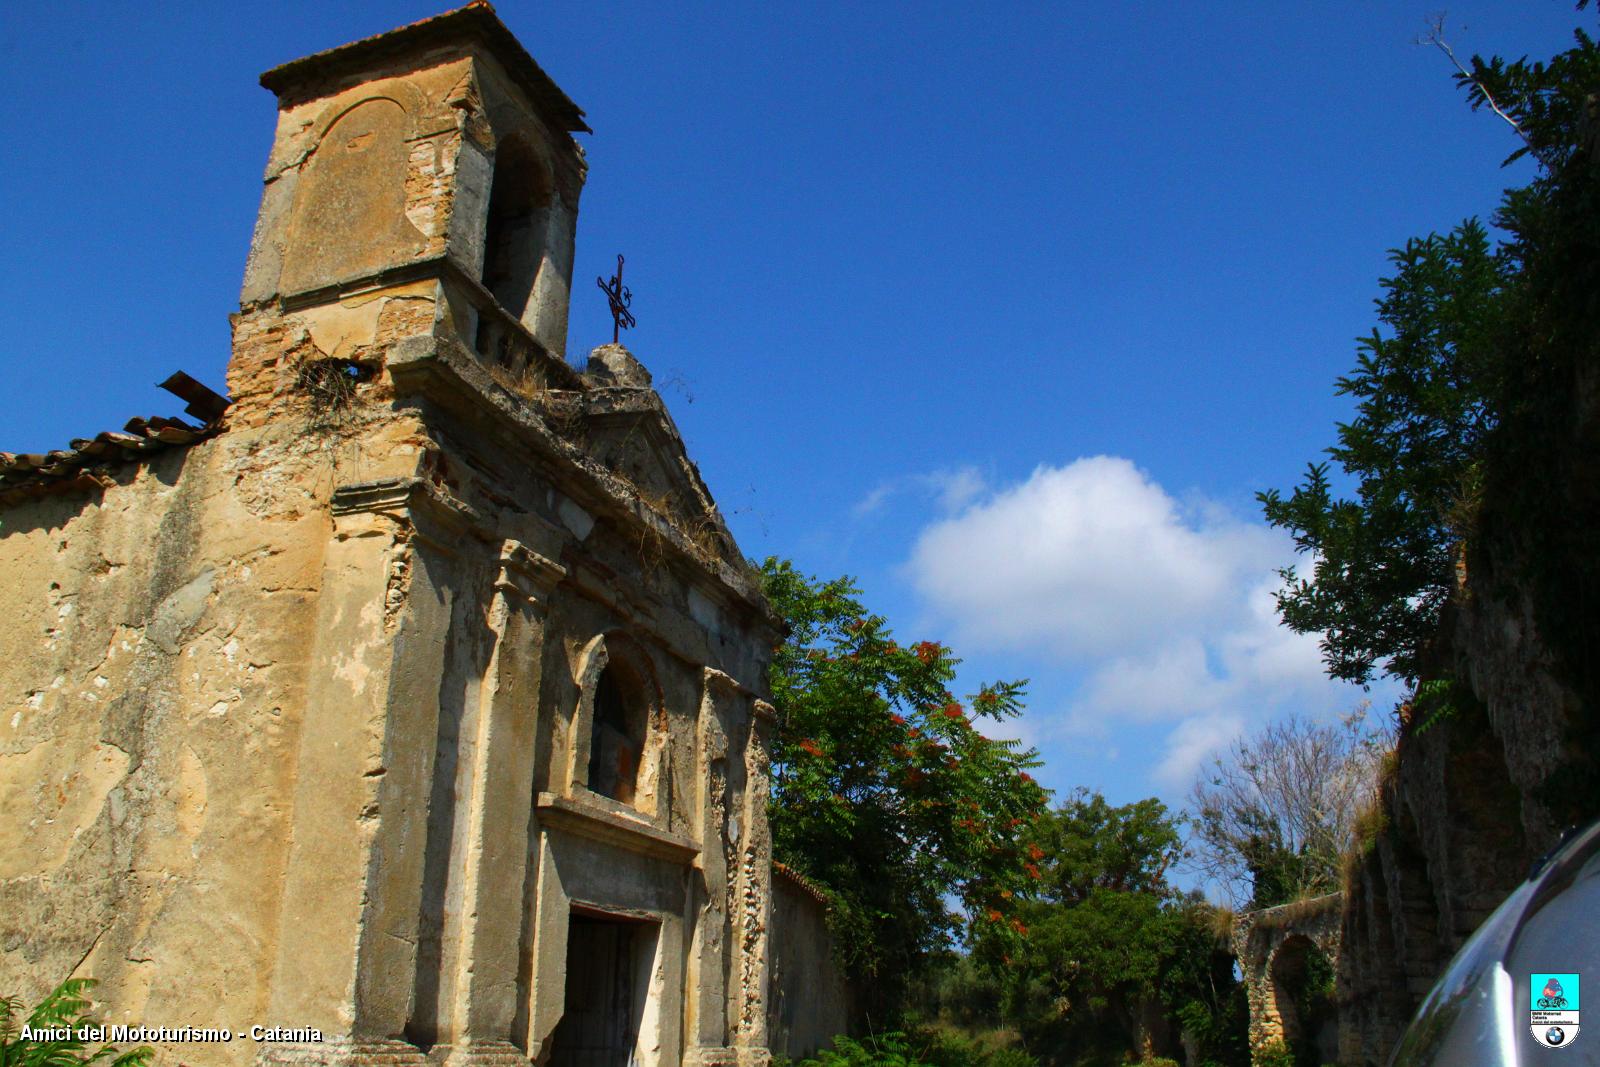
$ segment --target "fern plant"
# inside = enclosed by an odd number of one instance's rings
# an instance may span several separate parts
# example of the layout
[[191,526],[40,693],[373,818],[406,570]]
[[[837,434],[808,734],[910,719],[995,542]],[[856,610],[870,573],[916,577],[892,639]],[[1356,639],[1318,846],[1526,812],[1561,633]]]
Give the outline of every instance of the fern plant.
[[[144,1067],[152,1062],[155,1050],[145,1045],[122,1053],[108,1043],[91,1052],[89,1043],[78,1036],[86,1029],[97,1025],[88,1012],[91,1003],[84,995],[94,983],[94,979],[68,979],[55,988],[32,1012],[23,1017],[23,1003],[19,997],[0,997],[0,1067],[64,1067],[68,1065],[101,1064],[107,1067]],[[69,1035],[63,1038],[40,1038],[37,1033],[58,1034],[64,1031]]]

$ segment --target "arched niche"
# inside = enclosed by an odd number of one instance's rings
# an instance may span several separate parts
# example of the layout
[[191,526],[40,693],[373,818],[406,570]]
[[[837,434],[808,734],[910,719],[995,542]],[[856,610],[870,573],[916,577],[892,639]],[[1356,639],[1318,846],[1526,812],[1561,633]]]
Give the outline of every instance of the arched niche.
[[426,239],[406,215],[406,186],[411,118],[403,105],[390,95],[368,97],[332,115],[306,161],[298,181],[287,235],[280,289],[287,293],[313,289],[411,259],[424,250]]
[[532,137],[519,132],[502,137],[495,149],[484,240],[483,286],[492,293],[498,304],[518,320],[526,323],[540,273],[546,258],[550,208],[555,190],[551,165]]
[[660,794],[666,780],[667,727],[661,691],[649,654],[637,641],[618,631],[595,636],[585,648],[579,660],[577,705],[569,727],[567,777],[570,794],[584,794],[626,806],[659,822],[667,810]]

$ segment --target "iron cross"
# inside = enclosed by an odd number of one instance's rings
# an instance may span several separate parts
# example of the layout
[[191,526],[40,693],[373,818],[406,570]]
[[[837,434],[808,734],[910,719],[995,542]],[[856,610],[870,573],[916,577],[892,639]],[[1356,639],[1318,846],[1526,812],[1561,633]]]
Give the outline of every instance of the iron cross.
[[622,284],[624,257],[619,253],[617,257],[617,270],[608,283],[597,276],[597,284],[606,294],[614,323],[613,344],[619,343],[619,332],[621,328],[632,328],[637,325],[636,320],[629,310],[631,303],[631,291]]

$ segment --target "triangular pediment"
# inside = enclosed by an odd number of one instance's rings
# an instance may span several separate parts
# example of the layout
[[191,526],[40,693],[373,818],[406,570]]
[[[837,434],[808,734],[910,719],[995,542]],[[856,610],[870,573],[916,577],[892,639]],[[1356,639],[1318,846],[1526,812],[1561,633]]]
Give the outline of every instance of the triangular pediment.
[[743,560],[696,465],[689,459],[682,438],[659,396],[648,386],[602,386],[547,395],[549,417],[569,440],[579,445],[589,457],[632,489],[642,503],[672,523],[700,550],[734,565]]

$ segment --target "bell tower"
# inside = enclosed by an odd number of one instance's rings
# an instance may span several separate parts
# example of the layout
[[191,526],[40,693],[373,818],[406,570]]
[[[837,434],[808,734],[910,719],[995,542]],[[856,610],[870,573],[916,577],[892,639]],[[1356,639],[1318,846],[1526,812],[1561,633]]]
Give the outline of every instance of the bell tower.
[[564,360],[576,221],[586,163],[572,134],[589,130],[579,109],[538,66],[485,1],[282,65],[263,74],[260,83],[278,96],[279,116],[242,292],[229,380],[238,420],[264,420],[296,374],[309,364],[337,362],[354,381],[381,377],[383,352],[405,336],[428,334],[456,341],[484,361],[516,376]]

